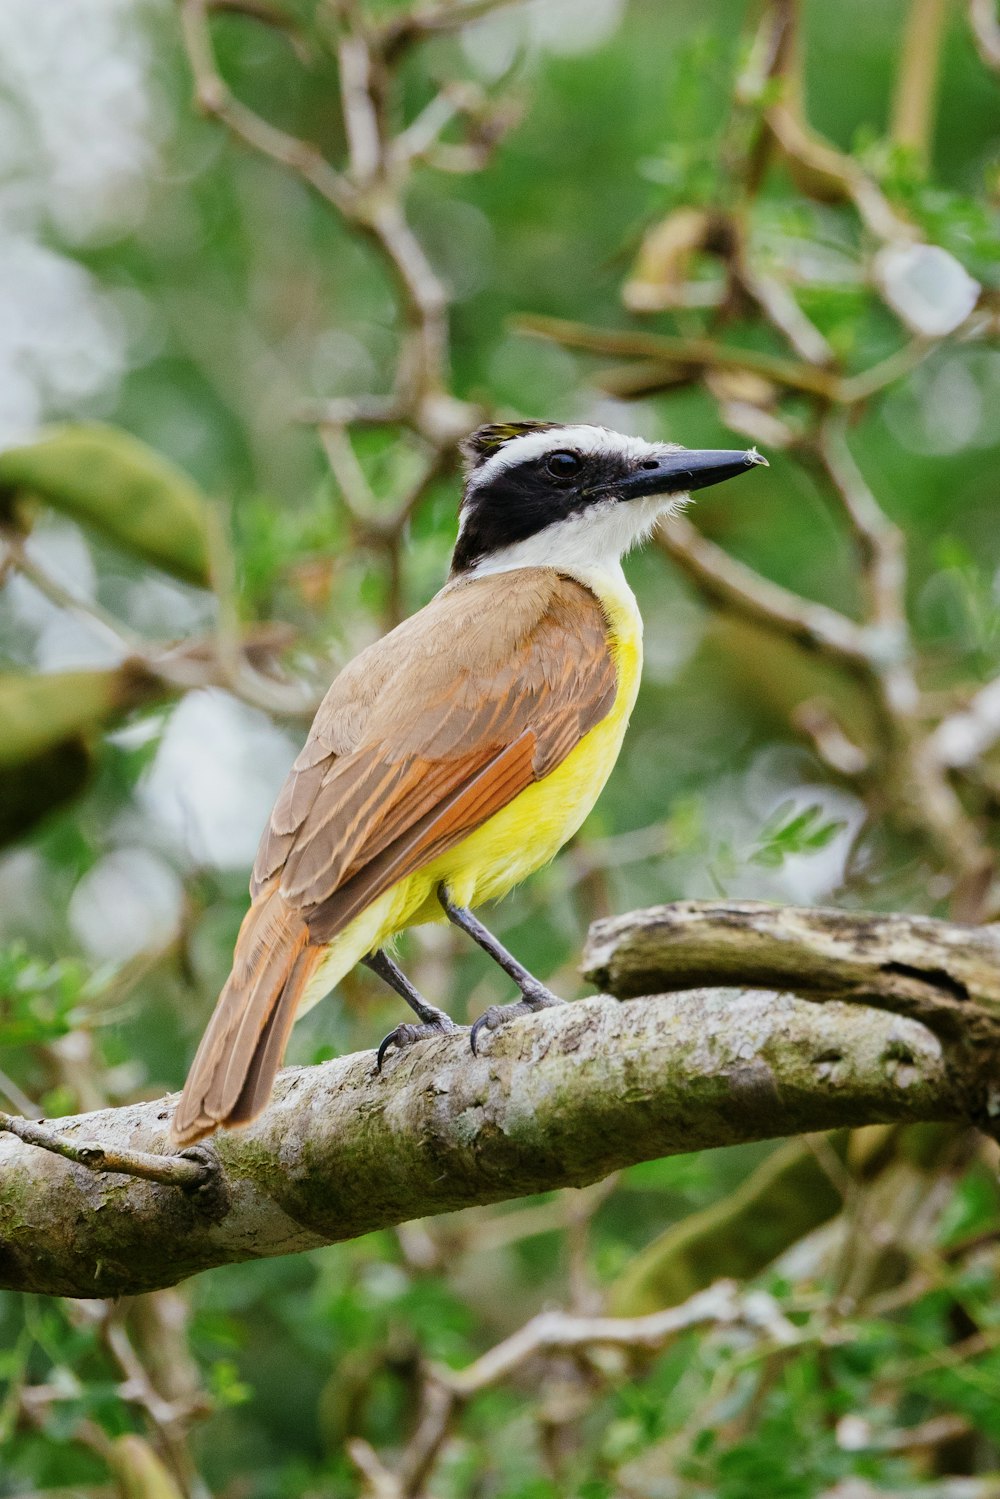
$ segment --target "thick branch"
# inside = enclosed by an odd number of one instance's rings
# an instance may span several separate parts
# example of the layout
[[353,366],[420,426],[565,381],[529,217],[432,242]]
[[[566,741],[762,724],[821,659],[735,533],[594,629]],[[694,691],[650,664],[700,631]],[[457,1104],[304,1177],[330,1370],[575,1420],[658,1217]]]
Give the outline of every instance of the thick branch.
[[[106,1297],[168,1285],[211,1266],[309,1249],[410,1219],[594,1180],[633,1162],[701,1148],[878,1121],[952,1120],[977,1116],[984,1106],[976,1070],[914,1020],[856,1007],[813,1004],[787,996],[715,991],[629,1003],[598,997],[550,1010],[492,1037],[484,1055],[475,1060],[461,1031],[399,1054],[378,1077],[371,1052],[281,1074],[272,1106],[252,1128],[216,1137],[219,1169],[206,1186],[191,1190],[95,1173],[8,1135],[0,1136],[0,1286],[53,1294]],[[153,1154],[166,1151],[169,1099],[58,1121],[60,1135]]]
[[801,996],[873,1005],[916,1018],[944,1037],[995,1050],[1000,1040],[1000,928],[959,925],[924,917],[776,906],[750,901],[681,901],[598,922],[592,927],[584,958],[584,970],[589,979],[622,998],[646,992],[733,981],[796,991]]

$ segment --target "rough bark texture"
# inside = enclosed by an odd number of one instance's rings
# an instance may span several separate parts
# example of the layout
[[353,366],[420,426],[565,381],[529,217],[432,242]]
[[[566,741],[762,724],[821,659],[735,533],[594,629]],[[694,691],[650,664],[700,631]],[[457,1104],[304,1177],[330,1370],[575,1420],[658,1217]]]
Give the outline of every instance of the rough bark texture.
[[583,971],[596,985],[620,998],[696,985],[734,982],[789,990],[814,999],[833,999],[885,1008],[917,1018],[944,1038],[994,1052],[1000,1040],[1000,926],[968,926],[916,916],[855,913],[835,909],[780,907],[752,901],[681,901],[594,923],[584,955]]
[[[467,1033],[459,1032],[395,1055],[378,1077],[371,1052],[281,1074],[272,1106],[251,1129],[219,1135],[211,1148],[219,1169],[207,1186],[185,1189],[88,1169],[8,1135],[0,1135],[0,1285],[37,1292],[106,1297],[169,1285],[210,1266],[304,1250],[417,1217],[597,1179],[633,1162],[706,1147],[879,1121],[952,1120],[985,1117],[988,1091],[965,1048],[951,1046],[914,1019],[838,1002],[821,1006],[786,995],[714,990],[640,999],[626,1005],[602,996],[544,1012],[493,1036],[480,1059],[470,1056]],[[61,1135],[147,1152],[166,1152],[171,1099],[57,1121]]]

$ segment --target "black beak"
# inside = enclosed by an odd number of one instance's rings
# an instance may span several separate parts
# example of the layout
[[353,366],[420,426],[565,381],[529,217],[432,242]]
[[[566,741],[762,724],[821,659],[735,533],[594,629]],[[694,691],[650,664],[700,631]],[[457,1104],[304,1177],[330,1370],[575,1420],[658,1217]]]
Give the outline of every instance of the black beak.
[[613,489],[623,500],[652,495],[690,492],[719,483],[760,466],[768,466],[766,460],[753,449],[747,451],[729,450],[691,450],[682,449],[644,461],[632,475],[614,484]]

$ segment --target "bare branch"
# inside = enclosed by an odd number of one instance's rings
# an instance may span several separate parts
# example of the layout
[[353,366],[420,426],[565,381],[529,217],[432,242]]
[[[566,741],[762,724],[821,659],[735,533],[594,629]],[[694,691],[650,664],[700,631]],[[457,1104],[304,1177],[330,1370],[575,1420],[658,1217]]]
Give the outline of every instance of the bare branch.
[[933,134],[942,51],[950,10],[950,0],[911,0],[904,30],[892,110],[890,136],[893,142],[908,148],[925,167]]
[[859,780],[871,769],[871,756],[849,737],[827,704],[815,697],[799,704],[792,710],[791,721],[796,730],[808,739],[819,758],[837,775],[848,780]]
[[377,110],[373,96],[373,59],[365,39],[358,30],[343,35],[338,48],[342,111],[347,137],[351,177],[356,186],[363,188],[372,185],[383,164],[382,140]]
[[912,1016],[943,1035],[993,1047],[1000,1041],[1000,930],[954,924],[923,917],[775,906],[753,901],[681,901],[593,924],[584,957],[583,968],[587,978],[622,998],[663,989],[738,981],[795,992],[804,996],[877,1006]]
[[679,516],[660,526],[655,539],[661,550],[681,567],[706,600],[822,656],[854,675],[866,692],[878,735],[872,770],[897,816],[921,835],[954,879],[953,911],[960,919],[980,919],[991,910],[994,857],[980,830],[963,805],[928,737],[919,687],[911,664],[912,643],[905,611],[902,537],[880,510],[844,443],[841,430],[829,420],[816,437],[822,466],[833,487],[833,496],[849,523],[858,550],[867,618],[861,625],[837,611],[798,596],[754,572],[705,539],[687,519]]
[[800,597],[735,560],[700,534],[688,519],[678,515],[660,526],[654,539],[663,553],[676,563],[707,600],[766,629],[782,634],[805,648],[828,657],[856,673],[867,674],[871,669],[871,653],[862,628],[836,610]]
[[707,370],[718,369],[751,372],[783,388],[832,402],[840,398],[843,382],[840,376],[821,367],[750,349],[740,348],[708,339],[686,339],[634,330],[604,330],[559,318],[537,315],[521,315],[512,322],[515,330],[552,341],[564,346],[606,355],[632,357],[656,362],[690,378],[700,377]]
[[299,61],[305,63],[309,61],[309,48],[295,18],[278,5],[273,4],[268,0],[207,0],[208,10],[223,14],[229,13],[245,16],[285,35]]
[[766,121],[781,152],[797,172],[798,186],[809,195],[821,197],[836,196],[850,201],[871,233],[883,241],[909,241],[918,237],[915,228],[896,213],[878,185],[852,158],[838,151],[813,131],[787,102],[778,102],[765,112]]
[[234,97],[218,72],[208,19],[209,0],[181,0],[180,10],[182,31],[195,83],[196,101],[203,113],[216,118],[247,146],[299,175],[323,197],[344,213],[353,204],[353,194],[349,184],[324,158],[318,147],[278,129]]
[[681,1305],[636,1318],[581,1317],[558,1311],[543,1312],[462,1371],[435,1368],[436,1377],[462,1400],[504,1379],[529,1360],[546,1352],[571,1351],[602,1346],[639,1350],[660,1350],[684,1330],[706,1323],[729,1325],[742,1323],[758,1330],[765,1325],[770,1336],[793,1342],[797,1333],[768,1295],[756,1292],[740,1298],[733,1282],[723,1281],[697,1294]]
[[523,3],[523,0],[435,0],[430,3],[416,6],[409,12],[389,19],[383,28],[380,46],[386,61],[394,61],[402,51],[427,38],[451,32],[513,4]]
[[902,532],[883,513],[847,446],[844,418],[838,415],[827,417],[820,430],[817,446],[819,459],[830,481],[830,487],[848,522],[857,551],[868,622],[893,638],[883,642],[882,653],[906,654],[909,642],[905,602],[906,575],[904,538]]
[[991,752],[1000,742],[1000,675],[978,691],[966,708],[945,718],[931,735],[930,746],[933,754],[942,764],[952,769],[964,769]]
[[25,1143],[62,1157],[95,1172],[121,1174],[153,1182],[188,1188],[203,1186],[211,1177],[214,1169],[210,1161],[179,1155],[161,1155],[102,1145],[94,1141],[77,1141],[56,1133],[41,1123],[0,1112],[0,1131],[12,1134]]

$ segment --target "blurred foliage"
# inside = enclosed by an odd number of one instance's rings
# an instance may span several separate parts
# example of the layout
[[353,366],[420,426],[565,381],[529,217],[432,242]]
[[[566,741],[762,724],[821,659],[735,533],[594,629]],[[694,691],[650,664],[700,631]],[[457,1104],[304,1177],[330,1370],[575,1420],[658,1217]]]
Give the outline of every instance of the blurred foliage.
[[29,521],[25,505],[38,498],[87,527],[92,527],[125,550],[184,579],[203,584],[209,581],[208,528],[205,499],[178,470],[123,432],[96,425],[71,425],[51,430],[26,446],[9,448],[0,455],[0,486],[8,523]]
[[[353,460],[334,421],[317,442],[316,410],[388,391],[408,333],[378,244],[286,170],[195,113],[175,6],[121,0],[122,49],[109,47],[95,4],[66,26],[94,43],[71,82],[90,110],[94,168],[113,173],[124,130],[149,136],[119,218],[74,232],[53,208],[38,233],[121,331],[119,365],[86,390],[46,303],[38,344],[63,383],[35,369],[43,418],[73,424],[40,441],[28,422],[0,455],[0,837],[19,839],[0,864],[0,1107],[52,1116],[176,1088],[227,967],[258,831],[309,716],[290,707],[291,684],[315,697],[349,654],[440,586],[454,532],[457,487],[448,425],[476,412],[596,420],[699,447],[758,439],[772,462],[765,483],[699,498],[698,526],[735,557],[806,597],[855,613],[862,603],[850,531],[796,445],[817,413],[813,385],[914,355],[851,411],[850,446],[874,494],[908,541],[907,600],[923,688],[947,713],[1000,671],[998,89],[954,4],[806,0],[799,49],[810,124],[838,154],[771,157],[748,192],[762,123],[781,96],[750,43],[762,9],[733,0],[534,0],[396,52],[389,113],[410,122],[459,79],[467,91],[406,193],[407,215],[450,299],[449,398],[466,404],[352,426]],[[943,1495],[942,1474],[967,1478],[963,1499],[1000,1493],[1000,1203],[993,1146],[864,1133],[647,1163],[604,1186],[412,1226],[307,1256],[217,1270],[188,1287],[115,1306],[0,1296],[0,1496],[114,1495],[132,1499],[339,1499],[351,1495],[508,1499]],[[654,549],[627,564],[647,623],[647,675],[620,766],[578,842],[497,913],[501,932],[530,967],[570,995],[582,935],[593,916],[680,896],[724,895],[942,913],[954,882],[919,827],[885,814],[885,787],[837,773],[789,715],[819,696],[866,751],[880,748],[858,682],[745,621],[715,617]],[[417,1426],[426,1361],[463,1368],[545,1306],[635,1312],[671,1303],[724,1273],[771,1295],[796,1335],[786,1342],[730,1328],[686,1332],[659,1354],[600,1351],[537,1360],[469,1400],[428,1476],[392,1476]],[[341,7],[221,5],[211,24],[222,75],[246,106],[341,161],[348,146],[328,43]],[[487,962],[443,931],[403,941],[413,979],[463,1021],[507,995]],[[361,972],[298,1027],[291,1061],[368,1046],[397,1020],[397,1004]],[[38,40],[21,108],[28,131],[68,109],[63,53],[37,20],[6,22],[0,9],[0,47]],[[520,314],[675,342],[641,357],[517,332]],[[941,69],[924,87],[930,125],[923,141],[898,128],[907,31],[916,28]],[[894,261],[846,188],[862,174],[878,205],[948,256]],[[985,844],[995,848],[1000,776],[994,755],[963,803]],[[692,373],[675,344],[713,338],[744,352],[742,365]],[[246,637],[279,620],[285,649],[241,656]],[[920,330],[920,318],[978,297],[945,334]],[[362,13],[390,24],[406,7],[363,0]],[[145,118],[126,90],[134,48]],[[24,232],[2,209],[0,245]]]

